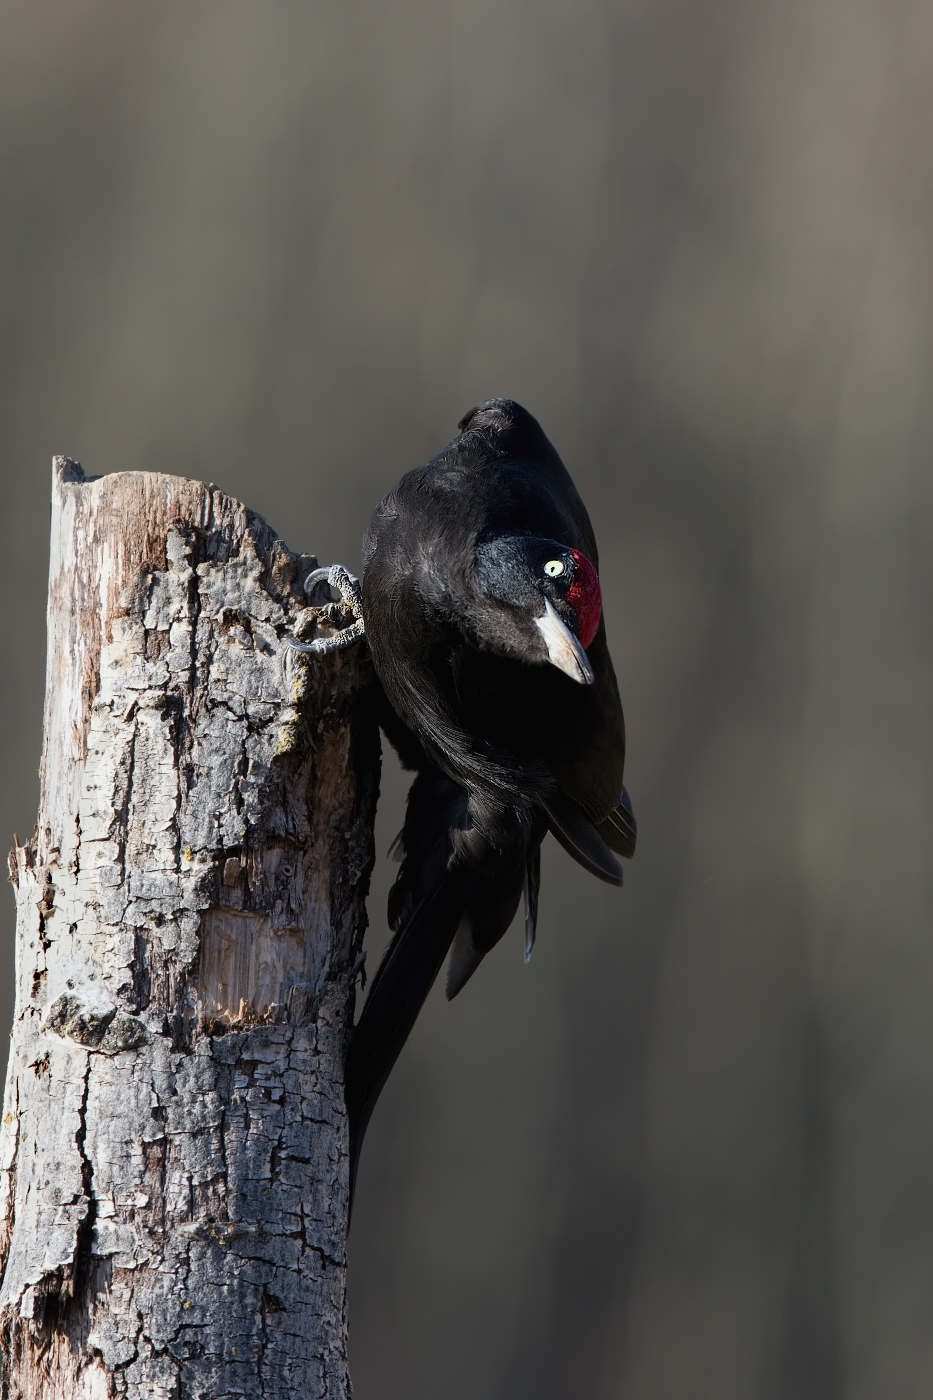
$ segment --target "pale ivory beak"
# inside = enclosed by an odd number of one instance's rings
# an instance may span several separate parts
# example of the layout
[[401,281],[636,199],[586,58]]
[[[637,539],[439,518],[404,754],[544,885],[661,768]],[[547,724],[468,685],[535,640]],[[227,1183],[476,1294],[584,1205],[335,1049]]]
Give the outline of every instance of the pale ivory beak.
[[545,598],[545,614],[534,620],[546,643],[549,661],[575,681],[585,684],[593,683],[594,675],[584,649],[577,638],[561,619],[549,599]]

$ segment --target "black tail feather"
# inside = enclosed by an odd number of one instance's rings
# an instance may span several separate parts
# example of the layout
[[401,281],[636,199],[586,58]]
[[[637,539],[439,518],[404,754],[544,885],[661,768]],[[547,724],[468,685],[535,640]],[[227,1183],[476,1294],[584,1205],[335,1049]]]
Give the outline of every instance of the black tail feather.
[[345,1095],[350,1134],[350,1189],[351,1209],[362,1142],[375,1105],[438,974],[464,912],[463,872],[452,863],[454,833],[469,821],[465,790],[432,769],[417,776],[408,795],[405,825],[399,845],[404,857],[389,899],[389,924],[396,933],[373,979],[359,1021],[351,1036],[345,1070]]
[[346,1062],[345,1089],[350,1135],[350,1193],[351,1211],[360,1154],[366,1129],[379,1097],[438,974],[462,916],[463,898],[458,871],[452,871],[434,892],[427,896],[397,933],[373,981],[358,1024],[353,1033]]

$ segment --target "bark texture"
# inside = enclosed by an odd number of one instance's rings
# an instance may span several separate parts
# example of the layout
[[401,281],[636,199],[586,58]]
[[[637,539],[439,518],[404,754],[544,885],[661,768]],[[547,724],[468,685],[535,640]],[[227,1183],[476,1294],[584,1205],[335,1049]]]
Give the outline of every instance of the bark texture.
[[54,464],[48,663],[40,813],[35,839],[10,853],[17,903],[17,1001],[0,1142],[0,1336],[5,1400],[117,1396],[217,1400],[227,1397],[349,1397],[345,1315],[347,1144],[341,1069],[372,858],[372,821],[378,781],[378,738],[368,702],[370,676],[364,647],[308,659],[283,646],[285,632],[340,626],[339,608],[306,609],[301,582],[317,560],[289,552],[261,518],[212,488],[168,476],[128,473],[87,481],[80,467],[61,457]]

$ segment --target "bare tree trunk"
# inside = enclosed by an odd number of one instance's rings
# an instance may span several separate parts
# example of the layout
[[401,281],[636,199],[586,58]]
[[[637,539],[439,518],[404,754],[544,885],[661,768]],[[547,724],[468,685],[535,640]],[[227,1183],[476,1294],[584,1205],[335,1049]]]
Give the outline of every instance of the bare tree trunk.
[[289,552],[262,519],[211,487],[161,475],[124,473],[89,482],[75,463],[58,457],[54,466],[47,689],[40,812],[35,839],[10,854],[18,907],[16,1009],[0,1143],[0,1339],[5,1400],[106,1397],[347,1397],[345,1282],[347,1141],[341,1073],[372,853],[372,822],[378,779],[378,739],[367,701],[370,672],[364,647],[306,659],[285,648],[282,637],[297,626],[340,622],[334,610],[304,614],[303,579],[317,561]]

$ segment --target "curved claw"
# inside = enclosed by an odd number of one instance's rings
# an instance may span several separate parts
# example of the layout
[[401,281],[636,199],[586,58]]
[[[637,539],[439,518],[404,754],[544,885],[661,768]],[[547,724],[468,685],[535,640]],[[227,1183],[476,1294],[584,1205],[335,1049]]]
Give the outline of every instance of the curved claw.
[[306,578],[303,587],[308,597],[317,583],[325,581],[337,592],[359,620],[362,616],[362,599],[360,583],[345,567],[338,563],[328,567],[319,568],[311,572]]
[[318,568],[307,576],[304,583],[304,592],[309,596],[317,583],[326,581],[340,596],[357,620],[349,626],[329,637],[317,639],[309,643],[303,643],[288,635],[284,639],[287,646],[296,651],[317,655],[321,655],[348,646],[366,634],[362,612],[362,597],[360,583],[343,565],[336,564],[329,567]]
[[284,638],[286,645],[293,650],[304,653],[319,655],[347,646],[366,635],[362,618],[348,627],[329,637],[317,639],[309,643],[303,643],[288,635]]

